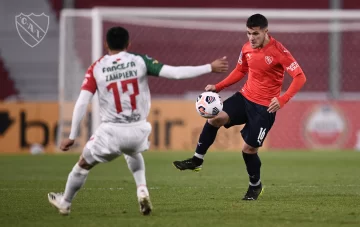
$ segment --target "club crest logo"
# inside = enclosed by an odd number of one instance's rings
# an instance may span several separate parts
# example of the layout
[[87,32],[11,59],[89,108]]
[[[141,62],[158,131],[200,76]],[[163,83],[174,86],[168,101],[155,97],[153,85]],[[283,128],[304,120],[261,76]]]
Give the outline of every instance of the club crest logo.
[[265,61],[269,66],[273,61],[273,57],[271,56],[265,56]]
[[16,28],[20,37],[25,43],[31,47],[34,47],[40,43],[44,38],[48,30],[49,24],[49,16],[43,13],[39,15],[36,15],[32,13],[28,15],[26,15],[22,13],[18,14],[20,15],[15,16],[15,20]]

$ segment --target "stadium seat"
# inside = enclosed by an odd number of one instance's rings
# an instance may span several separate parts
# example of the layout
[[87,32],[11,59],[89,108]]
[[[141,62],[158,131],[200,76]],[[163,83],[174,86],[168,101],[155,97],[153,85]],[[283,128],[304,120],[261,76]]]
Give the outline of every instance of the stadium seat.
[[57,18],[58,20],[60,16],[60,12],[62,8],[63,1],[61,0],[49,0],[49,4],[52,8]]
[[1,58],[0,59],[0,101],[3,101],[10,97],[18,94],[18,92],[16,89],[12,80],[9,76],[9,74]]

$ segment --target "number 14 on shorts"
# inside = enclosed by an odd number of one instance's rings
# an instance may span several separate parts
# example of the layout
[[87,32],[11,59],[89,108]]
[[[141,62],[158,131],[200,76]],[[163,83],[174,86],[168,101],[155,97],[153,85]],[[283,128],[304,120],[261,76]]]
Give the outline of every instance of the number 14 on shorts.
[[260,130],[257,140],[257,141],[259,144],[260,145],[261,145],[266,134],[266,128],[262,128],[261,126]]

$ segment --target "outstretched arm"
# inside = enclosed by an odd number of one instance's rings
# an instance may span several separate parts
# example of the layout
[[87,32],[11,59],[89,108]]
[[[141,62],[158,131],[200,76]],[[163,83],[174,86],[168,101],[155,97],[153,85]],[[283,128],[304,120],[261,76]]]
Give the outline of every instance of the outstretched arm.
[[215,85],[212,85],[210,84],[205,87],[205,90],[208,91],[219,92],[225,88],[234,84],[241,80],[248,72],[248,65],[247,60],[245,56],[241,50],[240,55],[237,64],[234,70],[223,80]]
[[242,67],[238,64],[234,70],[223,80],[217,84],[216,83],[215,88],[216,92],[218,92],[231,85],[238,82],[239,81],[245,76],[245,72],[242,71]]
[[186,79],[196,77],[207,73],[214,72],[218,73],[225,72],[228,70],[228,63],[225,56],[223,58],[215,60],[210,64],[203,65],[197,66],[174,66],[164,65],[161,69],[158,76],[170,79]]
[[212,72],[210,63],[205,65],[199,66],[174,66],[164,65],[161,70],[159,74],[160,77],[162,77],[170,79],[186,79],[191,78]]

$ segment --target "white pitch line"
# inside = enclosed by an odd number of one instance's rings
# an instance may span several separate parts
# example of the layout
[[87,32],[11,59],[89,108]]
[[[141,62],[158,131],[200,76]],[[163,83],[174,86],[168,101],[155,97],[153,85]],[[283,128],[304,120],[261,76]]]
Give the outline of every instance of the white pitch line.
[[[274,186],[270,185],[268,186],[266,185],[263,187],[268,188],[319,188],[340,187],[360,187],[360,185],[354,185],[350,184],[352,185],[325,185],[327,186],[321,185],[320,186],[314,185],[299,185],[301,186],[293,185],[282,185]],[[59,190],[57,189],[51,188],[53,189],[41,188],[0,188],[0,191],[32,191],[37,190],[46,191]],[[170,188],[152,187],[147,188],[150,190],[155,190],[172,189],[176,190],[183,189],[209,189],[209,187],[203,187],[193,186],[195,187],[190,186],[188,187],[174,187]],[[121,187],[117,187],[111,188],[113,187],[109,188],[83,188],[80,190],[111,190],[109,191],[116,190],[124,190],[126,189]],[[244,189],[248,187],[213,187],[211,188],[218,189]]]

